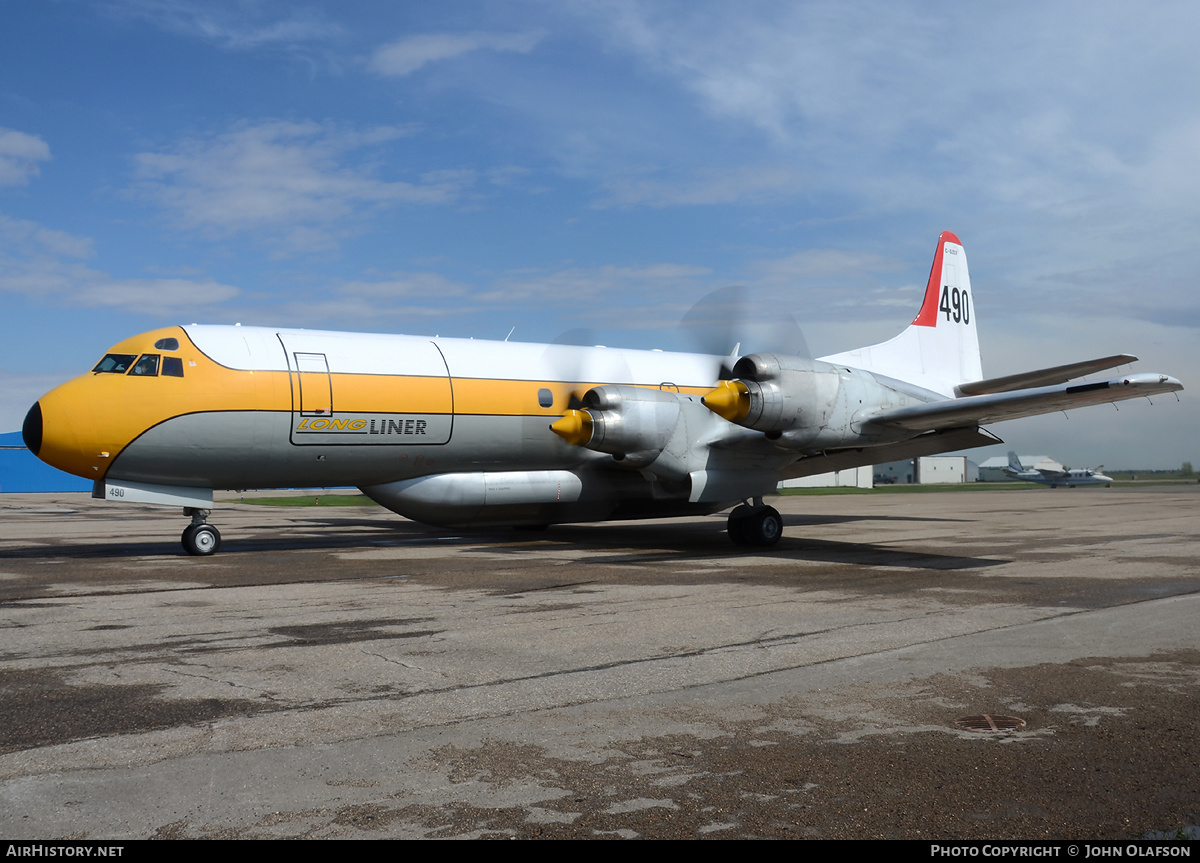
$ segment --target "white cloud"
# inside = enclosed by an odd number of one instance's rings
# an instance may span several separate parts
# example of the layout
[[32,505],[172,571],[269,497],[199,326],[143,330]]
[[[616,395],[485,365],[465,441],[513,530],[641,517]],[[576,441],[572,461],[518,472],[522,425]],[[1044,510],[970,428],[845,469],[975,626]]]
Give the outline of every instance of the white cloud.
[[[965,189],[983,193],[1002,203],[1041,206],[1128,176],[1126,166],[1139,163],[1164,124],[1186,128],[1200,113],[1190,82],[1196,72],[1193,47],[1185,35],[1200,25],[1200,12],[1186,3],[1161,7],[1154,17],[1112,4],[1099,13],[1092,4],[1066,3],[1039,10],[938,4],[865,3],[852,8],[829,2],[743,6],[707,3],[669,4],[616,0],[581,8],[604,28],[614,49],[632,52],[643,64],[683,87],[716,120],[764,132],[768,144],[793,154],[816,186],[870,194],[874,200],[911,206],[914,199],[945,198]],[[1168,143],[1162,154],[1174,158]]]
[[764,285],[796,284],[806,280],[834,280],[842,284],[862,285],[869,281],[876,273],[902,271],[907,268],[907,262],[867,252],[851,252],[835,249],[807,249],[781,258],[760,260],[752,263],[749,268]]
[[289,5],[285,15],[273,18],[269,4],[247,3],[224,4],[210,0],[196,3],[185,0],[115,0],[107,7],[116,14],[139,19],[169,32],[210,42],[228,50],[250,50],[268,46],[297,47],[311,43],[329,40],[342,35],[342,29],[311,10],[294,11]]
[[211,279],[158,279],[118,278],[80,264],[49,258],[22,260],[10,258],[0,252],[0,291],[26,294],[53,303],[82,308],[115,308],[148,316],[166,317],[211,307],[236,297],[240,290]]
[[435,272],[397,273],[390,278],[377,281],[358,280],[340,283],[334,289],[342,296],[372,299],[411,299],[427,300],[435,304],[449,298],[466,296],[472,292],[472,286],[455,281]]
[[724,170],[706,169],[694,173],[692,177],[676,180],[637,178],[621,178],[608,182],[609,195],[594,204],[594,208],[617,206],[646,205],[658,207],[708,205],[736,203],[757,203],[782,200],[792,197],[805,186],[805,180],[801,173],[789,168],[732,167]]
[[[760,6],[750,15],[745,8],[715,4],[665,6],[655,3],[615,2],[592,8],[609,25],[614,45],[632,50],[653,67],[681,81],[715,115],[749,122],[781,141],[811,134],[819,122],[879,124],[875,105],[896,99],[901,103],[885,112],[891,118],[930,94],[905,92],[913,74],[938,61],[923,49],[941,33],[945,25],[930,24],[931,13],[920,28],[910,12],[884,4],[842,12],[824,3]],[[895,78],[880,78],[873,73],[882,56],[890,57]]]
[[491,33],[487,32],[422,34],[406,37],[379,47],[368,62],[368,68],[377,74],[389,77],[403,77],[411,74],[429,63],[451,59],[479,50],[528,54],[544,37],[546,33],[539,31],[526,33]]
[[0,214],[0,293],[22,294],[57,304],[89,308],[109,307],[150,315],[168,315],[185,310],[203,308],[232,299],[240,293],[237,288],[208,279],[152,278],[118,278],[84,265],[81,261],[93,254],[92,240],[45,228],[33,222],[13,219]]
[[76,285],[71,298],[73,303],[90,307],[115,307],[161,317],[168,317],[189,310],[205,309],[227,301],[239,295],[240,291],[235,287],[223,284],[211,279],[126,279],[114,278],[103,273],[89,271],[90,281],[83,279]]
[[[676,126],[693,129],[689,102],[709,124],[694,139],[678,141],[678,164],[744,165],[750,159],[792,166],[795,183],[747,185],[744,194],[696,180],[717,172],[736,177],[737,169],[696,168],[608,182],[602,205],[727,202],[788,203],[821,214],[852,215],[869,230],[883,225],[883,236],[865,237],[873,251],[913,242],[912,231],[958,230],[966,243],[990,296],[1018,306],[1063,314],[1103,311],[1190,325],[1200,319],[1194,282],[1200,258],[1195,239],[1200,216],[1200,105],[1193,82],[1200,68],[1191,37],[1200,24],[1200,7],[1182,3],[1162,5],[1152,17],[1118,4],[1063,3],[1043,8],[870,2],[852,7],[822,0],[801,4],[668,3],[612,0],[572,7],[607,36],[607,44],[687,97],[663,109],[665,136]],[[820,310],[838,298],[815,295]]]
[[431,335],[438,331],[445,335],[452,319],[481,312],[478,306],[458,304],[450,308],[433,303],[381,301],[360,296],[339,296],[335,299],[319,299],[293,302],[271,307],[268,313],[258,309],[227,309],[227,318],[231,315],[242,321],[257,320],[265,325],[347,329],[356,331],[400,333],[411,335]]
[[37,163],[50,160],[50,150],[47,144],[39,137],[18,131],[0,127],[0,187],[26,184],[30,178],[38,176],[39,172]]
[[262,298],[243,295],[239,302],[225,304],[221,310],[222,319],[273,326],[294,326],[327,329],[348,329],[358,331],[381,331],[423,334],[435,332],[447,324],[477,313],[486,314],[491,310],[475,301],[473,285],[451,279],[438,272],[392,272],[382,277],[330,282],[309,290],[302,295],[292,291],[285,301],[268,296],[266,305],[261,303]]
[[1172,212],[1194,212],[1200,197],[1200,116],[1191,116],[1158,131],[1152,138],[1144,161],[1132,168],[1130,180],[1148,207],[1165,208]]
[[267,121],[258,123],[241,123],[218,135],[187,139],[167,151],[139,153],[136,157],[136,192],[170,210],[180,226],[222,236],[247,231],[269,235],[284,253],[331,247],[350,227],[347,220],[373,208],[408,204],[419,205],[442,204],[456,200],[476,179],[471,171],[445,171],[424,175],[414,182],[381,179],[372,152],[356,159],[356,154],[410,134],[411,129],[389,126],[358,131],[314,122]]
[[497,280],[490,289],[475,295],[478,301],[511,308],[525,304],[546,306],[586,308],[598,302],[604,307],[595,313],[611,322],[627,318],[622,322],[628,326],[631,306],[639,309],[638,316],[644,316],[648,307],[661,303],[664,308],[674,309],[674,317],[678,318],[678,306],[673,302],[683,293],[694,292],[712,272],[708,268],[671,263],[658,263],[640,266],[603,265],[598,267],[573,267],[551,272],[526,271],[509,274]]
[[7,249],[26,255],[48,254],[59,257],[76,258],[87,258],[93,255],[93,244],[90,238],[78,237],[64,232],[46,228],[32,221],[13,219],[0,213],[0,249]]

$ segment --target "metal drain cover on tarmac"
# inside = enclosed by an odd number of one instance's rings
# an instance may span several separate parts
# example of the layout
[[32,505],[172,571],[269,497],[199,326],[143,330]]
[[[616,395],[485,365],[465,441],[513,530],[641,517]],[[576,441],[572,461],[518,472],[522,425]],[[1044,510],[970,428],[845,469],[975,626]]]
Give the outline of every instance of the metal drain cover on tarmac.
[[955,724],[959,727],[969,731],[981,733],[994,733],[1016,731],[1023,729],[1026,725],[1025,721],[1017,717],[1012,716],[983,714],[958,718]]

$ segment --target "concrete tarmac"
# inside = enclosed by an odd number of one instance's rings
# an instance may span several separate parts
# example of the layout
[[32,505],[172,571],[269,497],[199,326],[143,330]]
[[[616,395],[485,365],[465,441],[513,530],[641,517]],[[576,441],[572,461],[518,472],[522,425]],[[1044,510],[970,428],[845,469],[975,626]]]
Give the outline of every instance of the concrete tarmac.
[[[1197,695],[1200,691],[1200,486],[775,498],[787,530],[771,551],[746,551],[727,542],[723,517],[469,533],[426,528],[374,507],[275,508],[230,501],[213,512],[225,546],[212,558],[188,558],[177,541],[186,521],[175,510],[107,504],[81,495],[0,495],[0,835],[6,838],[281,837],[521,837],[1130,838],[1200,823]],[[959,728],[958,719],[982,714],[1020,718],[1021,729],[983,735]]]

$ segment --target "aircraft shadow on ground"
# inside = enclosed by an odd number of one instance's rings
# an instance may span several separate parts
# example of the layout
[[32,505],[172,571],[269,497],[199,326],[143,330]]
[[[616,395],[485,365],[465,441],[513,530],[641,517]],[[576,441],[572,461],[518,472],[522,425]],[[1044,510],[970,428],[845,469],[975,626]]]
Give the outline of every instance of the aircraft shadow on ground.
[[[517,532],[526,542],[514,542],[513,533],[502,537],[492,534],[501,541],[485,546],[481,534],[473,544],[480,553],[528,556],[531,542],[547,548],[573,548],[579,550],[579,563],[585,565],[649,564],[657,561],[677,565],[689,562],[716,561],[754,556],[765,556],[775,559],[848,564],[862,566],[915,568],[941,570],[982,568],[1009,563],[1007,559],[986,558],[905,550],[873,543],[822,539],[799,535],[794,529],[771,548],[736,546],[730,542],[722,523],[701,519],[692,524],[631,524],[609,523],[599,526],[557,526],[541,532]],[[588,552],[604,552],[592,559]],[[790,526],[793,519],[785,517]]]
[[[723,519],[701,517],[690,523],[614,522],[592,525],[558,525],[542,530],[517,530],[506,528],[454,531],[401,520],[334,516],[311,518],[266,532],[263,528],[227,529],[220,552],[211,560],[220,561],[228,556],[269,552],[360,550],[401,545],[412,547],[467,546],[466,552],[526,557],[540,549],[553,550],[576,549],[580,564],[673,563],[753,556],[867,566],[944,570],[988,567],[1010,562],[1003,559],[941,554],[867,542],[822,539],[805,534],[803,529],[859,521],[912,521],[953,522],[957,519],[900,517],[879,519],[857,516],[787,515],[784,519],[789,531],[777,545],[768,549],[732,545],[725,532]],[[0,557],[29,560],[107,560],[144,557],[187,558],[179,543],[174,539],[49,544],[6,549]],[[604,552],[591,558],[589,552]]]
[[965,519],[915,516],[907,516],[847,515],[833,514],[829,515],[813,514],[783,514],[784,525],[832,525],[867,521],[902,522],[960,523]]

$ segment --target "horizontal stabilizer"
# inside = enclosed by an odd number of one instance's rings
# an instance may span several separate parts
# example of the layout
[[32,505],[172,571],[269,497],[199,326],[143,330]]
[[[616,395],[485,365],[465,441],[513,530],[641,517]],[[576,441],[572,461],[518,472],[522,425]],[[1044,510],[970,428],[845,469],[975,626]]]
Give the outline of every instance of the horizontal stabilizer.
[[1033,387],[1043,387],[1062,383],[1104,370],[1135,362],[1137,357],[1130,355],[1115,355],[1106,357],[1001,377],[960,384],[956,388],[956,395],[967,396],[1006,392]]
[[1053,386],[945,400],[887,411],[871,418],[872,423],[917,431],[949,428],[995,422],[1052,412],[1182,390],[1181,381],[1167,375],[1152,373],[1141,373],[1108,380],[1061,386]]

